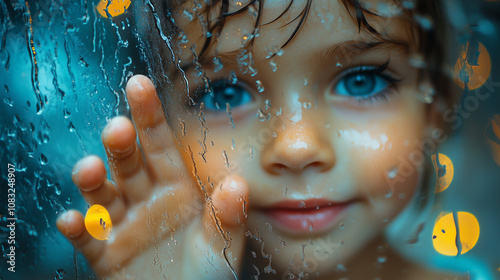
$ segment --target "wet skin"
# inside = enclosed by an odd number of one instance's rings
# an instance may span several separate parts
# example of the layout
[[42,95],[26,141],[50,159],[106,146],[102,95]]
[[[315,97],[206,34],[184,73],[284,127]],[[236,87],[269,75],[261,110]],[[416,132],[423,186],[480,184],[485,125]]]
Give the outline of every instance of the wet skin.
[[[399,17],[371,20],[389,39],[374,47],[381,40],[360,31],[343,6],[334,1],[314,1],[307,21],[293,42],[285,48],[283,54],[272,58],[278,69],[274,71],[266,52],[285,42],[296,24],[280,27],[300,12],[305,3],[299,2],[289,11],[290,15],[269,25],[262,26],[253,48],[255,76],[243,72],[231,53],[241,47],[241,38],[251,31],[252,17],[246,14],[228,19],[219,41],[211,46],[202,64],[208,78],[214,82],[227,79],[234,70],[239,81],[235,84],[222,83],[214,87],[214,98],[210,98],[199,89],[203,82],[193,67],[187,72],[191,96],[182,93],[183,85],[179,79],[166,107],[172,117],[167,126],[153,83],[142,75],[130,79],[126,89],[134,123],[123,117],[114,118],[103,132],[102,140],[107,152],[112,178],[107,179],[103,161],[95,156],[84,158],[76,166],[72,177],[88,203],[104,205],[110,213],[114,228],[109,241],[93,240],[83,227],[83,215],[71,210],[58,220],[58,227],[82,252],[100,277],[118,273],[120,264],[131,275],[150,273],[153,278],[165,273],[177,278],[230,277],[231,273],[221,253],[230,237],[232,243],[226,255],[237,272],[241,271],[243,259],[253,264],[251,250],[260,255],[264,241],[263,253],[272,255],[272,266],[279,278],[287,272],[299,273],[303,269],[302,255],[316,266],[309,277],[330,279],[338,263],[348,267],[359,267],[374,262],[367,250],[374,251],[387,225],[405,206],[417,190],[422,166],[415,166],[415,171],[401,179],[397,169],[412,151],[419,150],[417,144],[435,124],[430,121],[433,107],[420,102],[416,69],[407,64],[414,46],[406,25]],[[200,25],[179,17],[177,21],[189,39],[181,56],[182,61],[192,61],[190,46],[196,44],[198,52],[203,40]],[[265,8],[263,22],[269,22],[282,12],[285,3],[269,2]],[[159,266],[152,265],[159,252],[172,252],[175,262],[161,259]],[[224,67],[216,72],[211,61],[216,51]],[[271,116],[262,122],[256,115],[259,108]],[[231,121],[224,104],[215,104],[214,100],[227,101],[231,108]],[[255,260],[262,272],[267,260]],[[201,121],[199,105],[203,102],[205,107]],[[260,94],[256,81],[266,89]],[[190,96],[198,105],[190,106]],[[173,232],[177,243],[170,239]],[[325,239],[333,249],[324,245]]]

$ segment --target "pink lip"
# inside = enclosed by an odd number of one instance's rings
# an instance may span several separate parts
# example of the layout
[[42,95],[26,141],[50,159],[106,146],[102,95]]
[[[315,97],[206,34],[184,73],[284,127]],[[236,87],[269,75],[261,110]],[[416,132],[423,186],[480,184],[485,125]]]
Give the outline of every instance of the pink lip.
[[284,228],[296,233],[303,233],[320,231],[331,226],[338,220],[337,217],[344,212],[351,202],[335,202],[322,199],[310,199],[308,200],[292,200],[284,201],[274,204],[269,208],[265,209],[264,213],[273,219]]

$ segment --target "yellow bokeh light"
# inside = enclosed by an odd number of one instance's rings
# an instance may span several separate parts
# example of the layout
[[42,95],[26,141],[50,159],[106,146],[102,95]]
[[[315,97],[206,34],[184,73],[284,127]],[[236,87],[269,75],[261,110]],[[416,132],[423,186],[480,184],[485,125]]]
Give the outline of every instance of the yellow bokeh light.
[[110,216],[107,210],[101,205],[96,204],[91,207],[88,210],[85,217],[85,226],[88,232],[95,238],[99,240],[104,240],[108,239],[108,237],[112,229],[112,224]]
[[447,189],[451,183],[453,179],[454,175],[454,167],[452,162],[450,158],[443,154],[439,153],[438,155],[432,155],[431,158],[436,174],[437,179],[435,189],[435,193],[441,192]]
[[[97,10],[101,16],[107,18],[108,16],[106,12],[106,7],[109,14],[113,17],[120,15],[126,12],[131,3],[131,0],[101,0],[96,7]],[[108,2],[112,2],[109,5],[108,7]]]
[[433,246],[438,253],[448,256],[455,256],[459,255],[457,244],[457,228],[458,230],[461,248],[460,255],[465,254],[475,246],[479,238],[480,230],[479,224],[475,216],[467,212],[457,212],[457,217],[458,225],[456,224],[452,213],[445,214],[438,217],[434,226],[433,233]]
[[482,86],[486,81],[490,74],[491,70],[491,59],[489,54],[487,50],[482,43],[478,43],[477,50],[478,57],[477,58],[477,62],[470,66],[469,62],[474,54],[471,42],[467,42],[463,49],[462,53],[458,59],[455,65],[454,72],[454,80],[463,90],[465,87],[464,74],[467,74],[469,80],[467,84],[469,89],[472,90],[476,89]]
[[490,147],[492,153],[491,154],[497,165],[500,165],[500,115],[494,115],[494,117],[493,118],[489,120],[485,133],[486,139]]

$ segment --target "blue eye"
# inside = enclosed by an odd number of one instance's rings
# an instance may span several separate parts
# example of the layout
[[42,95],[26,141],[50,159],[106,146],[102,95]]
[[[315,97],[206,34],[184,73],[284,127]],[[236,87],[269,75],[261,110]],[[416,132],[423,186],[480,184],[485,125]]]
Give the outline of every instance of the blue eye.
[[336,94],[343,96],[352,97],[360,101],[372,99],[378,97],[386,97],[387,89],[394,87],[399,80],[382,73],[387,67],[388,63],[387,63],[379,67],[370,67],[364,66],[351,70],[350,73],[341,78],[335,86],[334,90]]
[[222,111],[226,111],[226,104],[233,108],[246,104],[252,101],[252,95],[246,88],[241,85],[237,83],[233,84],[226,80],[217,80],[211,83],[212,93],[205,91],[198,101],[204,103],[204,107],[209,110]]
[[335,89],[336,93],[340,95],[350,96],[360,98],[368,97],[376,94],[386,89],[391,83],[387,78],[375,73],[354,73],[346,76],[340,80]]

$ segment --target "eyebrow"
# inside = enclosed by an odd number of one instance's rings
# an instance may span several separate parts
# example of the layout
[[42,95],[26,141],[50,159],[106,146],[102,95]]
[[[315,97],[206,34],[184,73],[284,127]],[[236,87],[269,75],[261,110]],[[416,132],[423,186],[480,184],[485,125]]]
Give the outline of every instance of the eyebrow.
[[360,54],[364,52],[376,50],[385,49],[391,51],[398,51],[404,53],[409,53],[409,43],[396,39],[381,39],[377,38],[372,40],[351,40],[338,43],[324,49],[318,51],[313,54],[313,58],[317,60],[322,60],[326,57],[333,57],[338,58],[343,57],[347,57]]
[[[369,51],[381,49],[385,49],[393,51],[399,51],[403,53],[409,53],[409,43],[396,38],[386,39],[374,38],[376,39],[360,40],[350,40],[334,44],[326,48],[320,50],[312,54],[312,58],[320,61],[327,57],[347,57]],[[234,51],[217,54],[223,60],[236,60],[238,57],[238,53],[240,49]],[[193,59],[192,61],[180,62],[180,68],[185,72],[187,72],[197,65]],[[213,57],[209,56],[205,57],[197,61],[202,65],[206,65],[212,61]]]

